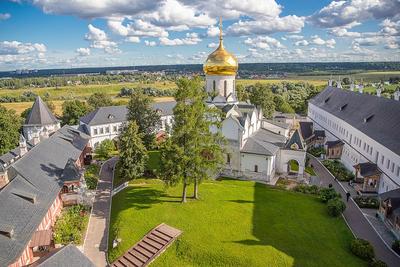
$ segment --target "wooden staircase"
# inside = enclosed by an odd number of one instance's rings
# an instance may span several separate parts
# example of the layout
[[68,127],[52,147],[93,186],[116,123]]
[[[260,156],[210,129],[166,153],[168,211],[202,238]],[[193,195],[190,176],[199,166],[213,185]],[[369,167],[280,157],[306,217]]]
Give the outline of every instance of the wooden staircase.
[[149,264],[157,257],[166,250],[169,245],[173,243],[178,236],[183,232],[163,223],[156,227],[152,230],[137,243],[132,247],[123,255],[111,264],[112,267],[139,267],[146,266]]

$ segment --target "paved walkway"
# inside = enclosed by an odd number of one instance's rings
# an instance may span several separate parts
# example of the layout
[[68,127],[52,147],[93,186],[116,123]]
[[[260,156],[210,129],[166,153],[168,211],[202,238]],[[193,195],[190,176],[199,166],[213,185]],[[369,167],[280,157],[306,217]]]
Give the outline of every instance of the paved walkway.
[[[343,214],[347,222],[354,234],[358,237],[369,241],[373,245],[375,250],[375,254],[377,258],[386,262],[388,266],[392,267],[396,267],[400,266],[400,258],[390,249],[386,245],[378,235],[366,219],[361,211],[356,205],[357,204],[351,198],[348,203],[345,211]],[[346,193],[340,185],[334,179],[334,178],[325,168],[319,161],[312,156],[310,156],[310,162],[313,166],[316,173],[320,178],[321,182],[321,185],[326,187],[330,184],[332,184],[336,191],[340,193],[344,201],[346,202]]]
[[96,191],[96,194],[89,223],[84,245],[84,253],[96,266],[101,267],[107,266],[107,262],[106,257],[108,242],[109,215],[110,207],[110,198],[112,187],[113,171],[110,169],[115,165],[117,158],[112,158],[104,163],[101,169],[100,176]]

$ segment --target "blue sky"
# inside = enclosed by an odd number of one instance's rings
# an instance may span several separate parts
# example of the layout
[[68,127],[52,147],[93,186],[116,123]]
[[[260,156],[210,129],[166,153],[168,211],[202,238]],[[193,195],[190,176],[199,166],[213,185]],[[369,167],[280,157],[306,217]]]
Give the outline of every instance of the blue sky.
[[224,41],[226,48],[236,55],[241,62],[375,61],[400,60],[400,0],[351,0],[347,1],[273,0],[171,0],[153,1],[131,0],[76,0],[72,1],[56,0],[0,0],[0,70],[12,70],[20,68],[58,68],[103,66],[197,63],[203,63],[208,54],[214,49],[218,40],[218,16],[223,17]]

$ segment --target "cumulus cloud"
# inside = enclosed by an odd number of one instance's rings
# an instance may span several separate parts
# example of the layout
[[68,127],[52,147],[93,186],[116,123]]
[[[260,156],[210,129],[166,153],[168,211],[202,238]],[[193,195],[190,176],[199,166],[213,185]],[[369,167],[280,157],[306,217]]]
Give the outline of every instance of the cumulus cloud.
[[277,39],[267,36],[258,36],[254,38],[247,38],[244,42],[245,44],[254,48],[265,49],[263,50],[268,50],[272,48],[278,49],[280,48],[284,48],[284,47]]
[[210,43],[206,46],[209,48],[215,48],[219,45],[218,44],[213,42],[211,43]]
[[157,45],[158,44],[154,41],[150,41],[146,40],[144,42],[146,46],[148,46],[152,47]]
[[285,38],[288,39],[297,40],[301,40],[305,37],[301,35],[291,34],[293,35],[286,35]]
[[80,56],[86,57],[84,56],[89,56],[91,51],[90,52],[90,48],[78,48],[77,50],[76,48],[76,53]]
[[85,39],[92,42],[91,43],[90,48],[102,49],[107,53],[112,54],[119,53],[121,52],[116,42],[110,40],[107,35],[104,31],[100,29],[95,27],[91,24],[88,25],[89,32],[85,35]]
[[295,45],[298,46],[308,46],[309,44],[310,43],[306,40],[303,40],[295,42]]
[[202,51],[203,52],[198,52],[189,57],[188,60],[193,61],[204,61],[207,55],[207,53]]
[[334,39],[324,40],[317,35],[315,35],[311,37],[311,39],[310,43],[315,45],[324,46],[324,45],[329,48],[334,48],[336,43],[336,41]]
[[278,32],[291,32],[295,33],[300,32],[304,25],[305,18],[294,15],[288,15],[290,16],[280,17],[267,18],[264,20],[248,20],[246,21],[240,20],[228,27],[227,32],[229,34],[238,36],[243,35],[250,35],[255,34],[257,35],[270,34]]
[[187,33],[185,38],[181,39],[178,38],[174,39],[169,39],[164,37],[160,38],[159,39],[161,45],[170,46],[189,45],[194,45],[200,42],[201,40],[198,35],[199,34],[192,32],[194,33]]
[[16,41],[4,41],[0,42],[0,55],[14,55],[32,53],[42,53],[46,52],[47,49],[45,45],[41,43],[24,43]]
[[219,28],[215,26],[210,26],[207,30],[207,36],[210,37],[215,37],[219,35]]
[[2,20],[6,20],[10,18],[12,16],[8,13],[0,13],[0,22]]
[[370,19],[378,19],[391,18],[399,15],[400,5],[400,1],[396,0],[352,0],[348,1],[332,1],[331,3],[309,17],[310,22],[317,26],[325,28],[330,28],[347,26],[353,23],[358,23]]
[[140,38],[136,36],[130,36],[126,38],[126,40],[125,38],[126,42],[135,43],[140,43]]

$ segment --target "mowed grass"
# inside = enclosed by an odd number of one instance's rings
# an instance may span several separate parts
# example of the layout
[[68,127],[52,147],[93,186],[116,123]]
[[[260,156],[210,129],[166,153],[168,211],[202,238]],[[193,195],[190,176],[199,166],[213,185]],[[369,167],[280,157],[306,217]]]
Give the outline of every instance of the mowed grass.
[[[203,182],[200,187],[200,201],[190,200],[185,204],[180,203],[181,187],[165,189],[163,184],[157,180],[144,180],[149,184],[143,185],[143,180],[139,180],[141,184],[132,184],[126,189],[113,197],[112,206],[109,245],[109,259],[111,263],[125,252],[153,228],[163,222],[182,230],[184,234],[153,262],[152,266],[300,266],[365,266],[363,262],[351,254],[349,248],[352,235],[341,217],[333,218],[328,216],[326,206],[314,197],[287,191],[283,191],[252,182],[228,180]],[[123,239],[117,248],[112,249],[112,240],[116,237]],[[193,188],[189,188],[189,196]]]

